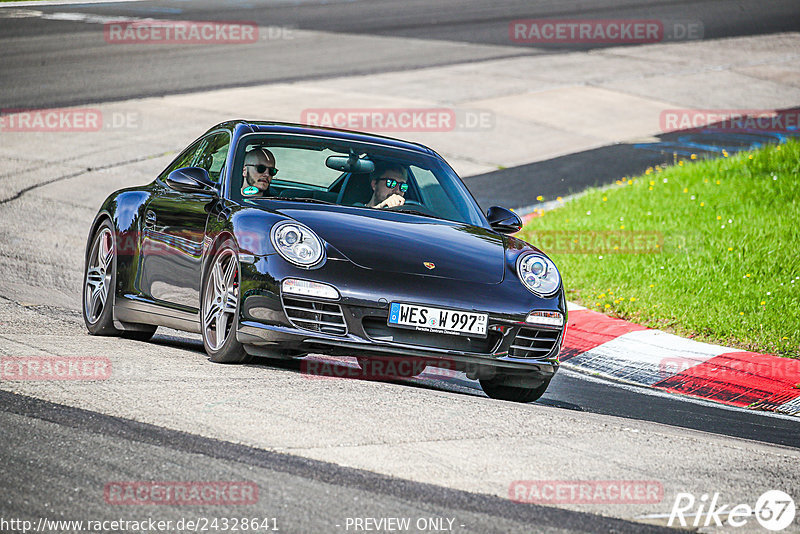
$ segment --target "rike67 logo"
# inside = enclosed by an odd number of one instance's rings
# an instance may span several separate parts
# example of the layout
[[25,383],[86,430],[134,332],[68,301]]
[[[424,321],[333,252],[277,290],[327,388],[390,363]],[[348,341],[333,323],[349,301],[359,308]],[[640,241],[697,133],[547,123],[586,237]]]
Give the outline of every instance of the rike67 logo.
[[791,496],[781,490],[769,490],[762,494],[757,500],[754,507],[744,503],[734,505],[720,502],[720,494],[715,492],[712,496],[703,493],[698,500],[691,493],[678,493],[675,500],[668,522],[668,526],[693,527],[725,526],[740,527],[746,526],[753,515],[758,523],[764,528],[771,531],[780,531],[785,529],[793,523],[796,513],[796,505]]

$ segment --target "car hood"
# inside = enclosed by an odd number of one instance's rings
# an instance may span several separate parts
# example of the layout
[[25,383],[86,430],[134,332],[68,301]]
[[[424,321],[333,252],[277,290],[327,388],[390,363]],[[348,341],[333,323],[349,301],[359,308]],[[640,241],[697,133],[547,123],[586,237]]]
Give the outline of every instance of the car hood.
[[279,212],[308,226],[351,261],[364,268],[386,271],[493,284],[500,283],[504,275],[505,251],[502,237],[487,229],[466,224],[394,212],[373,212],[363,209],[332,209],[315,205],[313,209],[280,209]]

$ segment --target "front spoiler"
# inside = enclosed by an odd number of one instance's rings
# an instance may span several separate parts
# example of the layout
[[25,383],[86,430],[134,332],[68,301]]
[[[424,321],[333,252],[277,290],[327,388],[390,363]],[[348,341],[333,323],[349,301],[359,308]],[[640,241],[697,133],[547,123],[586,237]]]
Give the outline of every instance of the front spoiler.
[[309,332],[285,326],[269,325],[253,321],[242,321],[237,331],[237,340],[243,344],[247,352],[254,355],[266,355],[318,353],[334,356],[390,356],[420,358],[434,366],[438,363],[443,367],[471,372],[477,376],[492,376],[497,372],[502,370],[503,374],[524,375],[538,379],[549,380],[559,368],[558,358],[540,360],[513,358],[506,354],[498,355],[464,352],[396,343],[384,343],[362,338],[351,333],[345,336],[335,336],[322,333]]

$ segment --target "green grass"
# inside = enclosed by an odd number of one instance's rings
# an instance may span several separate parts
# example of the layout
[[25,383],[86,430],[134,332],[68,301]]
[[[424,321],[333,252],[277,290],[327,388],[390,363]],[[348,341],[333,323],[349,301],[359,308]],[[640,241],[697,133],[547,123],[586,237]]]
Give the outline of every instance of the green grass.
[[[711,160],[686,161],[667,168],[648,169],[646,175],[620,181],[609,189],[594,189],[530,221],[521,232],[521,238],[536,245],[552,256],[561,271],[568,299],[597,311],[700,340],[791,357],[800,357],[800,159],[800,141]],[[615,250],[615,239],[622,237],[622,246]]]

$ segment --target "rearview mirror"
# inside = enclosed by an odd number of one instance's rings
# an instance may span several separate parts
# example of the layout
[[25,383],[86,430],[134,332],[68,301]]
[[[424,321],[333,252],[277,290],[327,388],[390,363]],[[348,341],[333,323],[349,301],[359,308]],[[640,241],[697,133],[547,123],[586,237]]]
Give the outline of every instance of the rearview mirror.
[[512,211],[502,207],[494,206],[487,211],[487,219],[492,229],[500,233],[511,234],[519,231],[522,227],[522,221],[518,215]]
[[195,192],[216,193],[216,185],[210,178],[208,173],[205,169],[197,167],[184,167],[173,171],[169,174],[166,180],[167,184],[175,190],[187,192]]
[[358,154],[352,153],[348,156],[329,156],[326,160],[326,167],[343,172],[349,172],[355,174],[370,173],[374,171],[375,165],[371,160],[358,158]]

